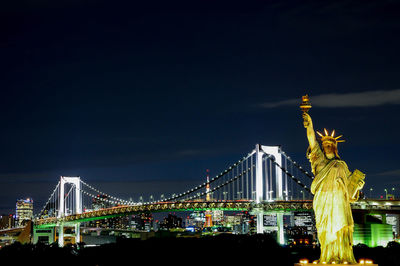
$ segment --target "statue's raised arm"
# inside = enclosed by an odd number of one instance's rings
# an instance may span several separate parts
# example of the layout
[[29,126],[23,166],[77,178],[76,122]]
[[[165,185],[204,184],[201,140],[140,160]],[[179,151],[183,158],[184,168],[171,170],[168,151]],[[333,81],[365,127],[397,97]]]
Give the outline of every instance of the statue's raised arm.
[[312,107],[310,103],[308,95],[304,95],[303,97],[302,95],[302,101],[300,105],[300,109],[302,110],[303,114],[303,124],[304,126],[307,130],[307,136],[309,143],[310,149],[312,149],[317,145],[318,145],[315,134],[311,117],[308,114],[309,109],[313,108]]
[[305,112],[303,114],[303,124],[307,131],[307,136],[309,143],[311,149],[313,149],[318,143],[316,139],[315,132],[313,126],[312,120],[309,114]]

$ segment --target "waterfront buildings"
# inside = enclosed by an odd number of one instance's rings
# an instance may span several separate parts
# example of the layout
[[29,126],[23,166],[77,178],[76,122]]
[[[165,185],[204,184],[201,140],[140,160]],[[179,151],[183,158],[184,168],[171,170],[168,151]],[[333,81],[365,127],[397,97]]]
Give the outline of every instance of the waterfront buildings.
[[16,207],[16,214],[17,226],[22,226],[28,221],[32,220],[33,216],[33,200],[29,198],[25,199],[23,199],[17,200]]
[[10,228],[15,227],[16,223],[15,217],[16,217],[15,215],[11,214],[7,215],[0,215],[0,230],[2,229],[6,229]]

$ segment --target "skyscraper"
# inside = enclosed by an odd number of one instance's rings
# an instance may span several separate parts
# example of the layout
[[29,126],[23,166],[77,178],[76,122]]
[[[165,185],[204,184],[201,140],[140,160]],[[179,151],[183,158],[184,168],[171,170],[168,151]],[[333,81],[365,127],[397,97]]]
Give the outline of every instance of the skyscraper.
[[25,199],[23,199],[17,200],[16,207],[16,214],[17,226],[23,226],[26,221],[32,220],[33,216],[33,200],[29,198]]

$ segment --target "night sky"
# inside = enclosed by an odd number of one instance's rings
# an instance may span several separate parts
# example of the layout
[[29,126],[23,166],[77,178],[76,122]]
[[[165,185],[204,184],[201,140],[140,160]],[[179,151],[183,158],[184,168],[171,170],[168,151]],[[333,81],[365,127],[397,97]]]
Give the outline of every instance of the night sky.
[[267,145],[282,145],[283,150],[309,170],[309,163],[305,157],[308,144],[299,106],[301,96],[308,93],[313,106],[310,112],[316,130],[333,129],[347,141],[339,144],[339,153],[351,170],[358,169],[366,173],[366,190],[373,186],[375,195],[384,195],[384,189],[395,187],[400,197],[400,140],[399,136],[400,92],[400,4],[395,1],[243,1],[239,2],[197,1],[174,2],[166,1],[48,1],[19,1],[16,5],[0,3],[0,213],[14,213],[16,199],[32,197],[38,210],[43,205],[61,176],[80,176],[88,183],[118,197],[138,199],[139,195],[179,192],[205,181],[206,168],[214,176],[252,150],[256,143]]

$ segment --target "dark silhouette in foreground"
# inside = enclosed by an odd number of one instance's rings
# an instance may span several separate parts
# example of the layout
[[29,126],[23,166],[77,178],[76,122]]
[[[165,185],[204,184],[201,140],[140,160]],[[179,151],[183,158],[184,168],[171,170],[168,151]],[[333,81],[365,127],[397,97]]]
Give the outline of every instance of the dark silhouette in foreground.
[[[244,236],[227,234],[212,237],[194,238],[153,238],[146,240],[120,238],[116,243],[93,247],[74,246],[68,245],[60,249],[56,244],[50,245],[36,244],[38,245],[16,243],[12,245],[4,247],[0,250],[0,261],[12,260],[14,265],[21,265],[27,263],[31,265],[131,265],[142,263],[149,265],[164,263],[172,264],[177,263],[186,265],[196,263],[204,263],[208,265],[220,265],[230,263],[237,265],[247,265],[257,263],[258,260],[262,260],[263,265],[292,265],[304,257],[311,261],[318,258],[320,252],[318,248],[308,247],[282,247],[278,245],[273,237],[268,235],[260,235]],[[369,248],[363,245],[354,246],[355,259],[369,258],[381,266],[390,265],[399,265],[400,253],[400,244],[392,242],[386,247]]]

